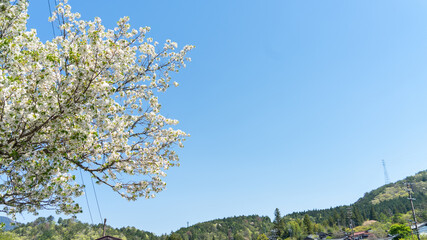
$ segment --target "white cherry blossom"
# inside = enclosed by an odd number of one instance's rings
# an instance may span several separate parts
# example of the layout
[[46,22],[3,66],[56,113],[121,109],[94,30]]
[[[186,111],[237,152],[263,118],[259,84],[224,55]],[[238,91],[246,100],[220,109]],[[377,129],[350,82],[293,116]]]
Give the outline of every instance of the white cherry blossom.
[[177,43],[169,40],[162,46],[146,35],[150,30],[149,26],[131,30],[128,17],[121,18],[114,29],[105,29],[99,17],[91,21],[80,20],[80,13],[73,13],[65,0],[60,1],[50,20],[59,26],[60,34],[50,41],[43,43],[37,36],[36,30],[26,28],[28,2],[23,0],[14,2],[0,0],[0,199],[1,211],[12,215],[23,211],[36,212],[41,209],[51,208],[63,213],[75,213],[82,210],[73,200],[82,194],[82,186],[76,179],[75,172],[80,169],[88,173],[100,184],[108,186],[130,201],[142,197],[150,198],[165,188],[165,170],[178,165],[178,156],[173,149],[181,145],[188,135],[181,130],[172,128],[179,121],[162,116],[157,93],[167,91],[171,79],[171,72],[178,72],[189,59],[185,55],[194,47],[188,45],[177,51]]

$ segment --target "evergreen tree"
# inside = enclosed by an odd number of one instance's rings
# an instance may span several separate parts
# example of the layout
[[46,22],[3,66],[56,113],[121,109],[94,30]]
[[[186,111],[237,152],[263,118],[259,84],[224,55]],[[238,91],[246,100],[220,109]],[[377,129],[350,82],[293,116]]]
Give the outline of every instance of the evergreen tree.
[[378,216],[376,212],[374,207],[372,206],[371,205],[370,214],[369,218],[372,220],[378,220]]
[[358,207],[353,207],[353,218],[355,225],[355,226],[359,226],[362,225],[364,220],[362,216]]
[[275,218],[273,222],[273,238],[276,239],[280,237],[284,234],[285,230],[285,225],[280,213],[279,209],[277,207],[275,210]]
[[304,226],[304,230],[305,230],[307,234],[312,234],[313,232],[313,228],[312,223],[309,216],[307,215],[309,214],[305,214],[304,217],[303,222]]

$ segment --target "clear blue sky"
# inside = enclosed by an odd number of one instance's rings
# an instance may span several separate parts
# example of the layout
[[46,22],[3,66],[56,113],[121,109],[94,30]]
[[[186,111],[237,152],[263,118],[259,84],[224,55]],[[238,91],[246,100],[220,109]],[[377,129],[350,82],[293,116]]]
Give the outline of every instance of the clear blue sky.
[[[102,213],[110,225],[117,227],[129,225],[159,234],[174,231],[185,225],[230,216],[255,214],[272,216],[275,208],[279,208],[283,214],[295,211],[325,208],[354,202],[365,193],[384,184],[384,178],[381,160],[385,159],[392,182],[427,168],[427,26],[427,1],[359,0],[308,0],[302,1],[292,0],[224,0],[210,1],[188,0],[125,1],[103,0],[69,0],[74,10],[81,13],[84,20],[99,16],[107,27],[114,27],[115,22],[122,16],[130,16],[132,27],[151,26],[151,36],[161,43],[168,37],[182,45],[193,44],[197,47],[191,54],[193,61],[187,68],[174,77],[181,84],[161,97],[164,115],[181,120],[179,127],[192,135],[180,151],[181,167],[170,170],[167,178],[168,188],[154,199],[128,202],[102,187],[97,187]],[[38,29],[40,38],[46,40],[52,37],[47,0],[31,1],[29,27]],[[99,223],[93,191],[88,187],[88,195],[94,220]],[[77,216],[81,221],[90,222],[87,205],[81,197],[84,213]],[[30,221],[35,217],[24,213],[18,221]],[[44,217],[55,212],[42,212]]]

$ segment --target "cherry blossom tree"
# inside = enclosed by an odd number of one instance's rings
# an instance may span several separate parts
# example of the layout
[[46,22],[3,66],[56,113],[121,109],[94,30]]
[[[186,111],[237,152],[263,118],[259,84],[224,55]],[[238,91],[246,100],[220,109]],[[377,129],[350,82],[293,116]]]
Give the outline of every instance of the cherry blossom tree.
[[89,21],[81,20],[79,13],[73,13],[66,0],[60,0],[49,21],[53,21],[59,26],[60,34],[51,40],[44,43],[38,38],[36,30],[26,28],[28,2],[23,0],[14,1],[0,0],[0,205],[4,206],[0,211],[13,215],[25,211],[36,213],[41,209],[54,209],[58,212],[73,213],[82,211],[73,198],[81,195],[83,186],[76,180],[75,173],[80,170],[86,172],[99,184],[107,186],[128,200],[135,200],[140,197],[150,198],[165,188],[164,176],[167,169],[178,164],[178,157],[174,149],[182,145],[187,133],[171,127],[179,122],[165,117],[160,113],[161,106],[158,100],[159,93],[166,91],[171,84],[177,86],[177,82],[172,82],[170,74],[186,66],[185,62],[191,60],[185,55],[194,47],[188,45],[177,51],[177,43],[167,40],[163,45],[146,36],[150,28],[131,29],[128,16],[120,19],[114,29],[106,29],[99,18]]

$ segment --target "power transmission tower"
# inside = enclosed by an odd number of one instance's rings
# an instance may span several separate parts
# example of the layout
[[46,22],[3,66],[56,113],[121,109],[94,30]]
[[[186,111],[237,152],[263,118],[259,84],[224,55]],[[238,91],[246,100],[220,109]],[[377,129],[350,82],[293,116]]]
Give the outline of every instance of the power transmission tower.
[[390,183],[390,182],[386,167],[385,161],[383,159],[382,162],[384,172],[385,184],[386,185]]
[[410,200],[411,204],[412,213],[415,226],[415,230],[417,235],[418,240],[420,240],[420,237],[418,228],[417,221],[415,213],[414,205],[413,204],[413,200],[417,200],[416,199],[412,197],[412,183],[406,183],[407,190],[409,197],[408,199]]

